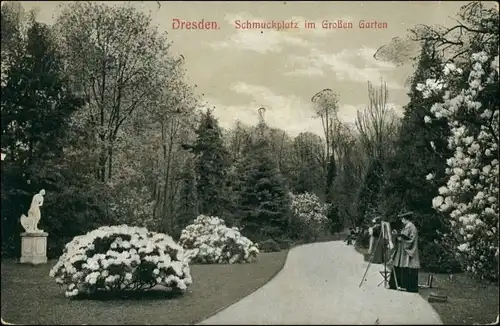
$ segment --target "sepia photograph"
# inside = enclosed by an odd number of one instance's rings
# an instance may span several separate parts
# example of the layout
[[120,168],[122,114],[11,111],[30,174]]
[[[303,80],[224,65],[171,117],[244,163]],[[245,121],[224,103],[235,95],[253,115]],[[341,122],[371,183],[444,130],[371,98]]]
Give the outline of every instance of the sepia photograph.
[[494,1],[1,1],[1,322],[6,325],[494,325],[499,323],[499,3]]

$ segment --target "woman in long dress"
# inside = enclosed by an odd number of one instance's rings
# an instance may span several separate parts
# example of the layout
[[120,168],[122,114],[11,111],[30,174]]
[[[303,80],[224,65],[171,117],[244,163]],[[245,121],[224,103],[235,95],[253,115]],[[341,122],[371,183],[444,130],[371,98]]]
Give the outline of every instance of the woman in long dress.
[[393,267],[393,271],[390,278],[389,285],[391,289],[397,289],[398,286],[409,292],[418,292],[418,271],[420,267],[418,244],[418,233],[417,229],[410,219],[408,214],[400,219],[404,226],[400,234],[396,236],[397,243],[391,259],[391,264]]

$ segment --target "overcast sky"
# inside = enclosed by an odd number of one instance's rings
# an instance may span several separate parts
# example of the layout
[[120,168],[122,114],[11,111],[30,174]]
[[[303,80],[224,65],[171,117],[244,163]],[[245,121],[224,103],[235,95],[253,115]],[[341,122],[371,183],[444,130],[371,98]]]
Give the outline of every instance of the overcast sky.
[[[389,84],[389,102],[398,109],[408,101],[405,80],[413,72],[410,64],[397,67],[374,59],[373,55],[380,46],[389,43],[394,36],[404,37],[409,29],[418,24],[454,24],[451,18],[465,2],[458,1],[444,2],[404,2],[315,2],[160,2],[151,1],[134,3],[140,10],[151,11],[154,21],[162,31],[167,30],[173,43],[172,51],[185,57],[189,83],[198,85],[198,90],[210,107],[216,106],[215,112],[222,126],[229,127],[238,119],[250,124],[257,122],[257,108],[266,107],[265,117],[269,125],[286,130],[292,135],[308,130],[322,135],[321,122],[312,118],[314,113],[310,101],[312,96],[323,89],[330,88],[339,95],[340,118],[345,121],[354,121],[357,108],[364,108],[367,102],[367,80],[378,84],[381,77]],[[270,21],[295,20],[301,29],[279,31],[273,30],[237,30],[233,23],[237,20]],[[53,23],[62,2],[57,1],[45,2],[25,1],[22,5],[28,9],[38,7],[38,20],[49,24]],[[205,20],[218,22],[220,30],[172,30],[172,21],[176,18],[189,21]],[[340,20],[353,23],[353,29],[321,29],[322,20],[335,21]],[[387,22],[387,29],[358,29],[359,20]],[[316,29],[303,29],[304,20],[316,22]],[[125,2],[113,2],[112,5],[120,5]]]

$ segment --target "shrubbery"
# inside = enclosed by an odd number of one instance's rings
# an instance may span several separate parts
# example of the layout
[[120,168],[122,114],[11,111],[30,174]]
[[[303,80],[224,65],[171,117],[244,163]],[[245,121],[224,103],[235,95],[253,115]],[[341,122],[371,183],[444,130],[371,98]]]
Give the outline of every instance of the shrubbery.
[[251,240],[241,235],[238,228],[235,227],[231,228],[227,227],[222,219],[212,216],[199,215],[192,224],[188,225],[182,232],[179,241],[186,251],[186,255],[191,262],[208,264],[243,263],[254,262],[257,258],[259,251],[258,246],[254,244]]
[[268,239],[259,243],[259,247],[262,252],[276,252],[281,251],[281,248],[279,243],[272,239]]
[[[448,123],[451,133],[448,142],[449,148],[454,151],[454,155],[448,159],[446,172],[449,177],[447,183],[439,188],[439,196],[435,197],[432,204],[435,209],[449,216],[450,234],[443,235],[444,243],[450,245],[452,251],[456,251],[467,270],[482,278],[498,279],[498,266],[495,260],[495,255],[498,250],[498,216],[499,212],[498,199],[499,166],[498,155],[499,115],[498,98],[499,64],[498,49],[495,44],[494,52],[498,55],[482,52],[471,54],[469,61],[456,66],[450,62],[443,67],[443,76],[435,79],[428,79],[425,84],[420,84],[419,89],[426,98],[434,93],[444,91],[443,101],[435,103],[431,109],[434,117],[425,116],[425,122],[430,123],[435,119],[442,119]],[[428,174],[427,179],[432,180],[434,175]]]
[[325,231],[329,221],[327,217],[328,205],[322,204],[319,198],[315,194],[305,193],[296,195],[289,193],[292,199],[291,206],[291,210],[293,215],[291,223],[292,234],[294,237],[302,239],[306,241],[315,241],[321,233]]
[[295,246],[295,242],[293,240],[289,239],[278,239],[277,242],[282,250],[290,249],[291,248]]
[[64,252],[50,272],[50,276],[55,278],[56,282],[66,287],[66,296],[73,297],[82,294],[94,294],[99,291],[107,291],[111,292],[144,290],[149,289],[157,285],[162,285],[172,290],[183,291],[192,283],[189,266],[182,247],[175,243],[171,237],[162,233],[148,232],[146,228],[131,227],[124,225],[118,226],[103,226],[84,235],[76,237],[66,245]]
[[423,269],[430,272],[439,273],[457,273],[462,271],[462,267],[456,258],[453,254],[446,250],[440,245],[434,242],[421,242],[420,249],[420,259]]

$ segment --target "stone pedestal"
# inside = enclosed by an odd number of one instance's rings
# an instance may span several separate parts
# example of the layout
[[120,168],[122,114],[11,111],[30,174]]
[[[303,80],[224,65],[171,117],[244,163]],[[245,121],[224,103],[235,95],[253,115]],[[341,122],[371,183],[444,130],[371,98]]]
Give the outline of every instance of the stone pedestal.
[[21,234],[21,254],[20,263],[25,264],[34,264],[34,265],[47,263],[47,239],[48,233],[44,232],[25,232]]

